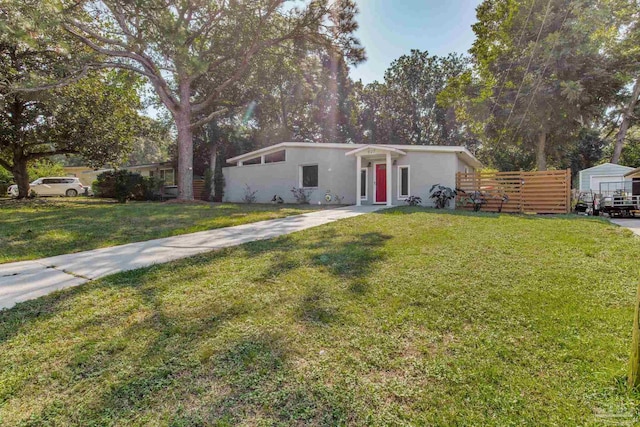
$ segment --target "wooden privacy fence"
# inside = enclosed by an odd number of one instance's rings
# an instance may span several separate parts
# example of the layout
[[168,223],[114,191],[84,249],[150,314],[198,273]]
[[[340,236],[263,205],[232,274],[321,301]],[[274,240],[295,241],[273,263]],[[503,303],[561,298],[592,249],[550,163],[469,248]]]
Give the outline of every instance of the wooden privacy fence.
[[194,198],[197,200],[208,200],[208,195],[205,194],[205,184],[204,180],[193,179],[193,188]]
[[481,211],[497,212],[500,208],[502,195],[507,195],[509,199],[502,207],[502,212],[511,213],[525,213],[554,214],[569,213],[571,208],[571,169],[566,170],[531,172],[475,172],[467,173],[459,172],[456,176],[456,187],[467,194],[459,193],[457,199],[458,207],[464,209],[470,209],[474,207],[469,203],[464,203],[469,194],[475,191],[480,191],[484,196],[486,203],[481,206]]

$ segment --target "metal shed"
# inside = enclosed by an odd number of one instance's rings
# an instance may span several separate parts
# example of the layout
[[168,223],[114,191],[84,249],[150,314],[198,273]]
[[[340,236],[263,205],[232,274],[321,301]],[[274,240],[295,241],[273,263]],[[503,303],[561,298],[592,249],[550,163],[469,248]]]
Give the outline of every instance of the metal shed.
[[625,181],[625,175],[634,169],[633,168],[611,163],[605,163],[593,167],[582,170],[579,173],[579,191],[585,192],[590,190],[596,193],[599,193],[600,187],[600,183],[607,182],[621,182]]

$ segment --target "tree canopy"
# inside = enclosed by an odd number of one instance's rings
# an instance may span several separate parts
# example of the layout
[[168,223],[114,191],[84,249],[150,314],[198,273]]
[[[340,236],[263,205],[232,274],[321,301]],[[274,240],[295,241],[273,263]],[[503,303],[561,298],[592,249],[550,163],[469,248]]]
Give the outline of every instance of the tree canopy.
[[[29,180],[28,167],[30,163],[56,155],[78,153],[91,164],[99,165],[120,161],[131,146],[134,127],[138,120],[139,98],[136,90],[140,84],[139,78],[128,72],[100,70],[82,70],[82,78],[78,80],[69,70],[69,64],[74,64],[82,54],[70,55],[70,49],[64,37],[57,39],[58,32],[39,32],[37,38],[23,36],[29,27],[28,21],[22,19],[25,9],[18,7],[14,9],[3,9],[5,31],[0,36],[0,74],[4,79],[0,87],[0,165],[12,173],[19,188],[19,197],[27,197]],[[16,19],[11,26],[6,25],[10,16]]]

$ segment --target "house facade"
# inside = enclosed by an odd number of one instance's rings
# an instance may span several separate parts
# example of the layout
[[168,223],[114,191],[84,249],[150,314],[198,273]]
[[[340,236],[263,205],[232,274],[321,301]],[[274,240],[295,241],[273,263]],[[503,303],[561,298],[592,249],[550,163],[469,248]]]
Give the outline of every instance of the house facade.
[[[170,161],[161,162],[142,165],[127,166],[122,168],[139,174],[146,177],[155,177],[164,181],[166,186],[171,186],[176,184],[176,180],[175,171]],[[91,186],[99,174],[113,170],[109,168],[95,169],[88,166],[76,166],[74,167],[64,167],[66,176],[78,177],[83,185]]]
[[390,206],[405,204],[405,199],[412,195],[421,197],[424,205],[430,206],[429,191],[432,185],[439,184],[454,188],[456,172],[471,172],[483,166],[465,147],[453,146],[422,146],[378,144],[374,145],[352,144],[285,142],[231,158],[226,161],[233,166],[223,168],[225,183],[224,201],[242,203],[246,193],[254,193],[256,203],[270,203],[275,196],[279,196],[287,203],[294,203],[295,199],[291,191],[294,187],[303,188],[310,193],[310,203],[315,204],[336,203],[358,205],[383,204]]

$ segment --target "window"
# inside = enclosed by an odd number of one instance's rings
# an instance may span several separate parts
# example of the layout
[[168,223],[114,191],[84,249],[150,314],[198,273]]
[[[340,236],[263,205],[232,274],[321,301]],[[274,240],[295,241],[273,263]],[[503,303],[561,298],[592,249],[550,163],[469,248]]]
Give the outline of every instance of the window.
[[173,185],[175,184],[174,177],[174,170],[172,169],[164,169],[160,170],[160,179],[163,180],[165,185]]
[[149,176],[152,177],[154,177],[154,171],[152,170],[149,171]]
[[281,150],[273,153],[267,154],[264,157],[265,161],[263,162],[267,163],[285,162],[286,158],[285,150]]
[[398,199],[401,199],[409,197],[410,189],[409,166],[398,166]]
[[262,163],[262,159],[259,155],[259,157],[257,157],[243,161],[243,165],[251,165],[260,164]]
[[318,165],[306,165],[301,167],[300,186],[304,188],[318,188]]
[[363,200],[367,200],[367,189],[368,185],[367,178],[367,169],[362,167],[361,172],[360,193],[360,199]]

